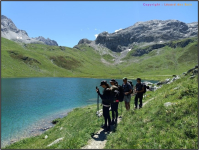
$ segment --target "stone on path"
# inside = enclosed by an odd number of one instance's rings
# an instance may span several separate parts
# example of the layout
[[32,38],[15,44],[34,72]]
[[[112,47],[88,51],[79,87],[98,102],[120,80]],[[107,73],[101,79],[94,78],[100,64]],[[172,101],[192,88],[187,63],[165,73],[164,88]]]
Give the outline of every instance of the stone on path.
[[60,138],[56,140],[47,146],[48,147],[53,145],[57,143],[62,140],[63,140],[64,137]]

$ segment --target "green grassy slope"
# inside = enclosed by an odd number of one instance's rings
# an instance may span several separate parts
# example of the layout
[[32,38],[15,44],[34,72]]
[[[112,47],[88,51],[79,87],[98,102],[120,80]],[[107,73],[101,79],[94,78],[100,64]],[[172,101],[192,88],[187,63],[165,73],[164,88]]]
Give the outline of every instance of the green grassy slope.
[[[2,74],[1,74],[3,78],[8,77],[82,77],[105,78],[121,78],[126,75],[129,78],[137,78],[138,76],[144,79],[162,79],[166,78],[160,75],[169,75],[178,74],[183,72],[188,69],[193,67],[198,64],[198,45],[197,38],[192,38],[194,42],[190,42],[187,46],[183,47],[172,48],[171,46],[166,46],[152,51],[139,57],[132,56],[132,52],[136,50],[138,47],[129,52],[125,58],[124,57],[125,62],[117,65],[108,65],[101,62],[101,57],[110,63],[112,63],[113,56],[109,55],[101,55],[91,47],[86,45],[79,45],[79,49],[57,46],[53,46],[38,44],[22,44],[20,45],[12,41],[8,40],[4,38],[1,38],[1,58]],[[183,39],[181,42],[179,39],[178,43],[183,43]],[[175,43],[176,41],[172,42]]]
[[[146,104],[142,109],[138,110],[133,110],[129,112],[124,112],[122,122],[118,124],[117,131],[109,135],[107,139],[106,149],[198,149],[198,76],[193,79],[189,79],[189,77],[184,77],[176,81],[169,85],[165,85],[160,89],[154,92],[147,92],[147,97],[145,101],[155,97],[155,99]],[[166,108],[163,104],[169,102],[174,104]],[[133,101],[131,101],[131,106],[133,106]],[[180,89],[173,89],[177,87]]]
[[105,66],[101,61],[101,57],[96,51],[89,47],[82,45],[81,47],[83,50],[74,49],[66,47],[51,46],[39,44],[30,44],[20,45],[12,41],[8,40],[4,38],[1,38],[1,53],[2,77],[102,77],[111,76],[117,73],[119,71],[114,68],[109,66]]
[[131,76],[138,76],[151,79],[152,76],[157,75],[168,75],[179,74],[190,68],[191,68],[198,64],[198,43],[195,39],[195,42],[189,44],[185,47],[182,47],[172,48],[168,46],[158,49],[152,51],[139,57],[131,56],[131,55],[134,50],[130,51],[126,58],[127,62],[124,62],[121,66],[123,74],[125,74]]
[[[126,111],[123,104],[123,115],[122,120],[118,125],[116,131],[111,134],[109,134],[107,138],[106,149],[185,149],[183,148],[192,149],[196,149],[198,145],[198,78],[190,79],[186,76],[170,84],[166,85],[154,92],[147,92],[147,98],[143,100],[145,102],[152,98],[156,98],[149,102],[140,110],[132,110],[134,101],[134,96],[131,100],[131,111]],[[93,133],[95,133],[99,130],[102,123],[102,118],[101,116],[98,122],[96,115],[97,105],[92,105],[81,108],[76,108],[65,117],[60,120],[54,127],[46,131],[41,135],[35,137],[27,138],[8,146],[2,149],[49,149],[78,149],[84,146],[91,137]],[[50,147],[46,146],[62,136],[64,139],[58,143]],[[163,104],[169,102],[174,104],[166,108]],[[121,115],[121,108],[119,105],[119,115]],[[48,139],[44,139],[45,135],[48,135]],[[60,130],[61,126],[64,129]],[[177,87],[180,89],[173,89]]]

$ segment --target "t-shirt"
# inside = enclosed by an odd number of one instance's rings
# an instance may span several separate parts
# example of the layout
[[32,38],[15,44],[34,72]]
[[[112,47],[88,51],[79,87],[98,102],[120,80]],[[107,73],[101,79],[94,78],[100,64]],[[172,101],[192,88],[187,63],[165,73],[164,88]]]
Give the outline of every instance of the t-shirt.
[[[122,84],[122,86],[124,90],[123,89],[124,93],[126,92],[129,92],[132,88],[130,84],[130,83],[127,82],[126,84]],[[128,95],[130,95],[129,93]]]
[[136,89],[137,91],[141,91],[143,87],[143,84],[139,83],[136,84]]

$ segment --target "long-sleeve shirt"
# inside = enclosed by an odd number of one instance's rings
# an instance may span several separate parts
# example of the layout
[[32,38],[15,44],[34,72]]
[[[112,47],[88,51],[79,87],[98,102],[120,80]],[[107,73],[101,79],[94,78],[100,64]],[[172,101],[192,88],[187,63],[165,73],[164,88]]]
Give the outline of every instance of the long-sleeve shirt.
[[106,102],[107,99],[109,99],[110,91],[110,89],[109,88],[105,88],[103,91],[103,94],[100,93],[100,90],[98,93],[100,97],[102,100],[102,104],[105,105],[110,106],[110,103]]

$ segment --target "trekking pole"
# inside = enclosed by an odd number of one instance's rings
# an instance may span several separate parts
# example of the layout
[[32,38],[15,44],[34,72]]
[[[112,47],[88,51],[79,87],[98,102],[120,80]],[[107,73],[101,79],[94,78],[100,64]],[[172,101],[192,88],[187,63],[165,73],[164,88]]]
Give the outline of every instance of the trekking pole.
[[98,123],[99,121],[99,94],[97,98],[97,103],[98,115]]
[[123,101],[121,104],[121,117],[122,115],[122,105]]
[[[103,114],[102,116],[102,127],[103,125]],[[103,107],[102,108],[103,110]]]
[[[99,121],[99,94],[97,92],[97,106],[98,118],[98,123]],[[97,87],[96,85],[96,89],[99,89]]]

